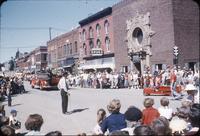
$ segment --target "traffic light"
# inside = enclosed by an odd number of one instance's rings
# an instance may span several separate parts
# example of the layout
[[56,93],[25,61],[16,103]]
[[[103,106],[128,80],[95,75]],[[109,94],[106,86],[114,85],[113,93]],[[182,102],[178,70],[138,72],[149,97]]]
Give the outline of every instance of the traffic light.
[[173,52],[174,56],[176,56],[177,57],[179,53],[178,52],[178,47],[176,46],[173,47]]

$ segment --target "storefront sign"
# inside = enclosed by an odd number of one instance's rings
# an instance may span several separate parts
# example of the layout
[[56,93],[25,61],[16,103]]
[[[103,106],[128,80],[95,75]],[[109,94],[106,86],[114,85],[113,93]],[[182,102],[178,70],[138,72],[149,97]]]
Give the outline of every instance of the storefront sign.
[[100,48],[93,48],[91,51],[91,55],[94,56],[102,56],[103,54],[103,50]]

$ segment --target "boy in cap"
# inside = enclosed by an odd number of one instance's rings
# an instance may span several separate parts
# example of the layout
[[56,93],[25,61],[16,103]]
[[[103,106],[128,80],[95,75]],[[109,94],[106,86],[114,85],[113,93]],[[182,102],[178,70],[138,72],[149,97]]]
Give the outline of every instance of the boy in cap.
[[128,131],[129,133],[129,135],[133,135],[134,134],[133,132],[136,127],[141,125],[142,113],[137,107],[133,106],[132,106],[130,107],[129,107],[125,113],[124,113],[127,125],[127,128],[122,129],[122,131]]

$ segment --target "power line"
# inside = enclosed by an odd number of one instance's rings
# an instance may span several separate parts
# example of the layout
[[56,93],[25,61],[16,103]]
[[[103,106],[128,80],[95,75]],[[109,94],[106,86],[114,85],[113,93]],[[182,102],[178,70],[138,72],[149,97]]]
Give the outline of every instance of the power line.
[[53,1],[51,2],[57,1],[55,2],[60,1],[67,1],[65,2],[70,1],[95,1],[99,2],[104,1],[118,1],[116,0],[7,0],[10,1],[27,1],[25,2],[35,1],[39,2],[42,1],[46,1],[50,2]]
[[49,28],[51,28],[53,30],[64,31],[68,31],[66,29],[62,28],[50,27],[1,27],[2,30],[49,30]]

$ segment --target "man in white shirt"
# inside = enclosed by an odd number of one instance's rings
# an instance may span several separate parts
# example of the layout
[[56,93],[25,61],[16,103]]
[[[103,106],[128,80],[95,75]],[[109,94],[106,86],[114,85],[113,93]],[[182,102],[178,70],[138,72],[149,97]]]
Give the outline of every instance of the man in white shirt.
[[58,84],[58,89],[59,89],[61,93],[62,105],[62,110],[63,114],[69,114],[71,113],[67,111],[68,105],[68,95],[70,95],[69,91],[68,93],[69,89],[68,84],[67,85],[66,79],[68,75],[66,72],[64,73],[63,74],[63,75]]

